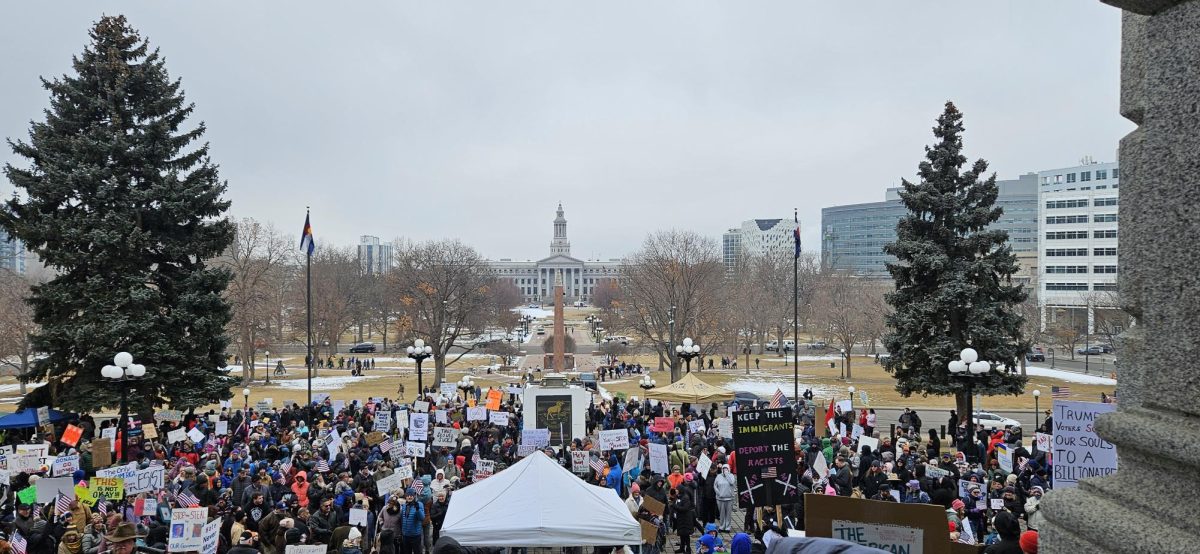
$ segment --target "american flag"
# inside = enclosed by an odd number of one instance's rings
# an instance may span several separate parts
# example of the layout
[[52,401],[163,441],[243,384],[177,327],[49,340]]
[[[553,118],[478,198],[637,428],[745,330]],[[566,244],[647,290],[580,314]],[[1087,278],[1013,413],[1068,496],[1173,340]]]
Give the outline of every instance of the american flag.
[[286,476],[290,474],[293,464],[292,459],[290,456],[282,465],[281,463],[280,469],[281,473]]
[[774,479],[778,477],[777,468],[771,467],[763,470],[762,475],[764,479]]
[[199,506],[199,500],[191,493],[185,490],[182,490],[176,494],[176,501],[182,506],[191,507],[195,507]]
[[10,542],[13,550],[16,554],[26,554],[27,545],[27,541],[18,531],[14,531],[13,535]]
[[391,438],[386,438],[381,442],[379,443],[380,453],[389,453],[392,447],[393,443]]
[[421,494],[424,488],[423,482],[419,479],[414,479],[412,483],[412,487],[416,494]]
[[1070,394],[1070,386],[1052,386],[1052,398],[1060,398],[1064,399],[1069,398]]
[[55,505],[57,514],[67,513],[70,512],[70,505],[72,499],[62,494],[58,494]]
[[316,470],[320,473],[325,473],[330,471],[330,467],[327,461],[323,459],[318,459],[316,466]]
[[780,408],[787,404],[788,400],[784,394],[781,389],[777,388],[777,389],[772,397],[768,407],[773,409]]
[[107,517],[108,513],[108,504],[106,500],[101,500],[97,502],[96,507],[97,510],[102,516]]
[[604,469],[604,463],[598,459],[592,459],[589,464],[592,469],[598,474],[602,473]]
[[35,520],[40,517],[42,513],[42,505],[39,503],[34,503],[32,510],[32,515]]

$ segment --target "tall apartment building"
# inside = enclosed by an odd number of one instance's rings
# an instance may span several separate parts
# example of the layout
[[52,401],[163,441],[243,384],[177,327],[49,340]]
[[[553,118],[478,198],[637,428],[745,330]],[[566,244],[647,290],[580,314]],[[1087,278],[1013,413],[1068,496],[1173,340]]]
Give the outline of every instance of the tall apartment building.
[[26,271],[26,254],[23,243],[19,240],[10,238],[4,230],[0,230],[0,269],[5,269],[23,275]]
[[732,270],[742,256],[759,256],[782,252],[792,252],[794,247],[793,231],[795,224],[794,219],[754,219],[742,222],[740,227],[729,229],[722,237],[722,257],[727,270]]
[[358,247],[358,259],[364,274],[384,274],[393,267],[393,248],[391,244],[381,242],[377,236],[362,235]]
[[[901,218],[908,214],[900,199],[900,187],[887,188],[884,201],[880,202],[835,206],[822,209],[822,263],[826,267],[872,278],[890,278],[885,266],[895,258],[883,253],[883,246],[897,239],[896,227]],[[998,194],[997,205],[1003,209],[1003,216],[990,227],[1006,230],[1009,235],[1009,244],[1020,260],[1032,260],[1038,250],[1038,174],[1028,173],[1011,180],[997,180]],[[1033,277],[1024,266],[1016,278],[1029,284]]]
[[1039,299],[1043,327],[1063,317],[1071,317],[1081,329],[1086,321],[1088,334],[1095,333],[1096,317],[1117,307],[1119,166],[1117,162],[1095,163],[1038,172],[1041,215],[1039,219]]

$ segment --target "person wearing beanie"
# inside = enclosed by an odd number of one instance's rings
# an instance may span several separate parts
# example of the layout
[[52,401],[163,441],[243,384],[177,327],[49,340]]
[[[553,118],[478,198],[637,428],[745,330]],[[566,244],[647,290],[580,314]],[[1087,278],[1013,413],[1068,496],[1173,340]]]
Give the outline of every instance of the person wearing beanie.
[[1020,524],[1016,516],[1007,511],[1000,511],[995,516],[993,524],[1001,540],[989,546],[984,550],[984,554],[1023,554],[1019,543],[1021,534]]
[[286,545],[302,545],[307,538],[301,529],[293,527],[293,528],[287,530],[284,534]]
[[1019,545],[1023,554],[1038,554],[1038,543],[1039,535],[1037,531],[1033,530],[1028,530],[1021,534],[1019,541]]
[[948,519],[956,524],[959,536],[957,542],[964,544],[972,545],[976,544],[975,531],[971,524],[970,520],[966,515],[966,503],[961,499],[956,499],[951,503],[951,508],[947,511]]
[[625,503],[627,508],[636,519],[643,503],[643,499],[641,495],[641,489],[639,484],[633,483],[630,487],[630,494]]
[[259,552],[257,548],[258,542],[258,534],[252,531],[244,531],[236,537],[237,544],[228,550],[227,554],[255,554]]
[[402,554],[421,553],[423,545],[423,539],[424,521],[426,517],[425,505],[415,500],[416,494],[414,488],[409,488],[405,493],[400,510],[401,538],[398,551]]
[[346,539],[342,542],[342,546],[340,549],[340,554],[362,554],[361,545],[362,534],[357,527],[352,527],[349,531]]
[[719,530],[728,533],[731,529],[731,520],[737,493],[737,482],[728,465],[722,465],[718,474],[713,480],[713,490],[717,505]]

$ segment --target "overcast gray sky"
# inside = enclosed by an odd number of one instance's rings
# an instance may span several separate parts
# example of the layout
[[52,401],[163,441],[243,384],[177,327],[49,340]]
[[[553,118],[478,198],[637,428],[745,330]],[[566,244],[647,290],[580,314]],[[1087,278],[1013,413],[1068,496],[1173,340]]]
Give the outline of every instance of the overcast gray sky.
[[[1118,116],[1119,11],[1094,0],[975,2],[802,2],[612,1],[600,2],[161,2],[4,2],[0,7],[0,137],[23,137],[48,101],[37,77],[62,74],[87,41],[87,27],[103,13],[123,13],[163,54],[208,127],[213,156],[228,181],[233,216],[263,219],[298,237],[306,204],[312,206],[317,243],[354,243],[361,234],[416,239],[458,237],[490,257],[535,258],[547,256],[555,203],[563,201],[576,257],[618,257],[637,249],[648,231],[685,227],[713,237],[749,218],[788,217],[799,206],[806,250],[819,250],[820,207],[882,200],[885,188],[913,175],[943,102],[950,98],[965,112],[967,153],[986,158],[1000,177],[1074,164],[1085,154],[1105,162],[1115,159],[1118,139],[1133,126]],[[0,196],[11,195],[11,185],[0,181]],[[0,162],[14,159],[5,146]]]

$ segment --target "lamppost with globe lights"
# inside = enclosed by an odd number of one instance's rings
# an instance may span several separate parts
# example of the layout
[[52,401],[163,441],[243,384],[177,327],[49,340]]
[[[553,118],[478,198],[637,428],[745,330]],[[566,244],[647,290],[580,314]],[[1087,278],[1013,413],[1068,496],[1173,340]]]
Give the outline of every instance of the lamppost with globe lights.
[[423,386],[422,367],[422,362],[432,355],[432,347],[426,345],[423,339],[416,339],[412,346],[407,347],[406,351],[409,358],[415,361],[418,377],[419,399],[423,399],[425,394]]
[[463,392],[464,398],[464,402],[468,400],[470,392],[474,386],[474,382],[472,377],[468,375],[464,375],[457,383],[457,388]]
[[690,361],[700,355],[700,348],[698,344],[694,344],[692,339],[690,338],[684,338],[682,344],[675,347],[675,351],[678,357],[685,361],[686,371],[690,373]]
[[129,383],[137,381],[145,375],[146,371],[145,365],[134,364],[132,355],[127,352],[120,352],[114,356],[114,365],[107,365],[102,368],[101,376],[117,384],[121,390],[119,431],[121,436],[120,444],[121,448],[120,462],[124,463],[128,456],[127,440],[128,428],[128,403],[127,394],[130,387]]
[[849,398],[851,402],[851,406],[853,406],[854,394],[856,392],[856,388],[852,385],[848,387],[849,397]]
[[974,420],[973,393],[975,380],[987,374],[991,369],[991,364],[985,361],[978,360],[978,352],[972,348],[966,348],[961,351],[959,360],[953,360],[948,363],[948,369],[953,377],[964,379],[966,384],[967,400],[967,412],[968,432],[973,433],[975,425]]
[[1032,393],[1034,397],[1035,401],[1035,432],[1040,432],[1041,423],[1040,421],[1040,417],[1039,400],[1041,393],[1039,389],[1034,389]]
[[653,379],[647,374],[642,376],[639,382],[638,386],[644,390],[648,391],[656,386],[656,380]]
[[845,380],[845,367],[847,356],[847,351],[844,349],[840,349],[841,367],[841,379]]
[[244,406],[243,417],[248,417],[248,398],[250,394],[250,389],[245,387],[242,392],[244,397]]

